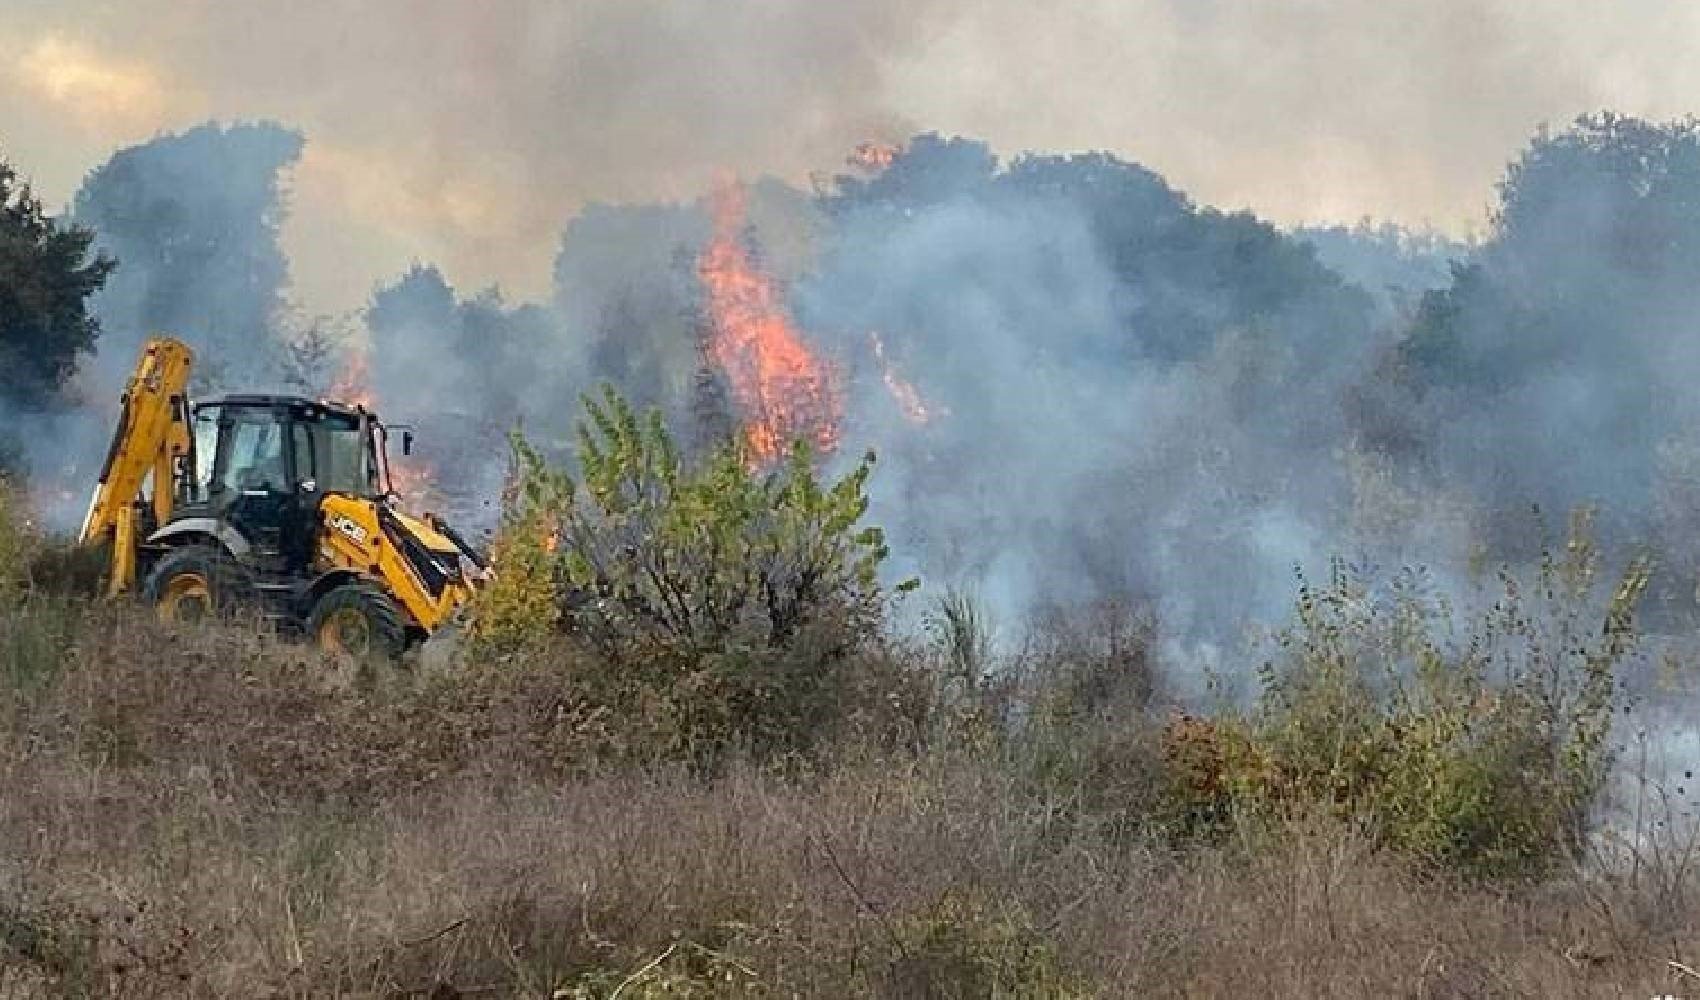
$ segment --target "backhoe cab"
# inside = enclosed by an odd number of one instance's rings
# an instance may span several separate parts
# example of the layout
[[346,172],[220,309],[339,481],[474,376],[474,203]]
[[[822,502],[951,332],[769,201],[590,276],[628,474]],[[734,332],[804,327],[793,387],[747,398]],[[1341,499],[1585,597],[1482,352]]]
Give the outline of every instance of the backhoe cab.
[[182,621],[237,607],[250,607],[288,628],[305,632],[325,648],[358,656],[394,657],[435,631],[463,607],[488,569],[482,557],[444,522],[430,514],[418,519],[403,513],[391,485],[385,425],[362,406],[280,395],[233,395],[192,403],[185,394],[193,354],[177,340],[157,338],[148,343],[124,396],[120,421],[81,534],[83,544],[111,546],[107,587],[112,595],[140,587],[167,620]]

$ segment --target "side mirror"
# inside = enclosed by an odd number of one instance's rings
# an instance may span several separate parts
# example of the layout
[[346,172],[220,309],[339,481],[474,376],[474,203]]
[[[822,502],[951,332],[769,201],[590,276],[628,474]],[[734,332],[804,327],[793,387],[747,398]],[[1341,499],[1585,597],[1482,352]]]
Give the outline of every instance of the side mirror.
[[411,456],[413,445],[413,434],[411,430],[404,430],[402,437],[402,452],[404,456]]

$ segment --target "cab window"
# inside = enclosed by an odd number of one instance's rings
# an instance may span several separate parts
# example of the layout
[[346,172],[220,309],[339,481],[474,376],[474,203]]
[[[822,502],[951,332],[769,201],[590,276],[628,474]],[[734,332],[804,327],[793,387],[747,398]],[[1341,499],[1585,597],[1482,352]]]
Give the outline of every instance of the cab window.
[[376,495],[378,491],[378,472],[367,438],[362,434],[358,418],[344,414],[326,413],[295,426],[295,449],[297,465],[302,477],[314,479],[319,491],[343,493],[360,496]]
[[248,492],[287,492],[289,488],[285,455],[284,426],[272,411],[260,408],[226,407],[220,425],[220,460],[214,466],[214,487],[216,491],[237,494]]
[[184,503],[203,503],[209,499],[213,478],[213,468],[217,454],[220,408],[216,406],[203,406],[196,411],[193,423],[193,443],[194,465],[185,484]]

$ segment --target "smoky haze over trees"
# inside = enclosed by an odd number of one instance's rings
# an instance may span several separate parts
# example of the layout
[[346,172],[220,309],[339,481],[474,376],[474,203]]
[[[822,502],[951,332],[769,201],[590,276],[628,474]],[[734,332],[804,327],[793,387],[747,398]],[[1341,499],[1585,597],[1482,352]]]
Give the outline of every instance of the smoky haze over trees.
[[1353,225],[1308,226],[1295,230],[1294,235],[1314,249],[1320,262],[1372,295],[1388,323],[1405,320],[1426,292],[1447,287],[1452,281],[1452,264],[1469,260],[1476,250],[1472,243],[1457,241],[1433,231],[1412,231],[1390,222],[1375,223],[1366,218]]
[[[1283,233],[1251,216],[1197,206],[1151,171],[1104,154],[1016,157],[1004,166],[982,142],[920,135],[883,172],[839,176],[814,205],[780,214],[814,235],[805,254],[774,253],[777,226],[752,225],[751,244],[787,280],[794,314],[815,345],[845,369],[852,399],[844,440],[881,452],[874,516],[893,529],[895,559],[930,578],[974,583],[1002,608],[1120,593],[1155,601],[1173,637],[1225,639],[1248,619],[1284,614],[1295,565],[1317,570],[1329,554],[1460,567],[1473,550],[1523,551],[1536,502],[1554,523],[1575,504],[1600,503],[1613,542],[1657,539],[1675,552],[1692,548],[1683,532],[1692,405],[1655,405],[1698,373],[1684,323],[1693,299],[1685,201],[1700,190],[1687,165],[1693,128],[1599,116],[1536,139],[1509,169],[1493,231],[1479,248],[1381,227]],[[690,259],[701,242],[700,210],[657,207],[591,210],[568,228],[556,266],[562,337],[586,380],[601,375],[674,410],[693,364]],[[868,350],[871,335],[934,411],[922,427],[905,421]]]
[[1533,502],[1555,512],[1585,501],[1602,503],[1602,524],[1616,540],[1656,540],[1670,562],[1693,572],[1700,407],[1694,389],[1700,370],[1700,132],[1692,120],[1663,126],[1604,113],[1584,118],[1562,133],[1538,136],[1506,174],[1492,237],[1449,286],[1426,295],[1400,352],[1394,382],[1402,392],[1390,409],[1403,447],[1389,448],[1402,464],[1434,481],[1465,488],[1491,518]]
[[[16,332],[23,313],[0,308],[0,325],[34,343],[18,343],[24,358],[0,357],[8,375],[28,382],[34,402],[77,370],[77,382],[66,390],[82,404],[77,410],[43,413],[28,405],[5,412],[11,389],[0,393],[0,411],[17,441],[18,463],[47,484],[42,498],[57,498],[43,516],[64,529],[73,526],[111,436],[119,396],[144,338],[159,331],[178,336],[197,352],[195,391],[277,388],[285,382],[295,333],[288,309],[288,262],[278,243],[278,227],[286,211],[282,174],[299,156],[304,138],[294,131],[270,123],[225,125],[211,123],[119,151],[88,175],[56,236],[45,236],[37,207],[13,212],[62,263],[39,260],[20,277],[0,273],[0,307],[8,294],[25,294],[27,308],[57,310],[51,335]],[[90,246],[102,262],[67,272]],[[58,300],[36,297],[49,288]],[[73,359],[96,346],[81,364]]]
[[565,327],[579,332],[582,354],[576,361],[581,367],[618,383],[641,406],[660,406],[676,416],[683,413],[688,394],[687,377],[700,362],[697,339],[699,289],[694,268],[696,250],[710,237],[707,216],[692,206],[595,206],[589,207],[566,226],[554,266],[554,305]]
[[[980,584],[1000,607],[1125,593],[1159,602],[1170,628],[1213,633],[1252,612],[1277,612],[1291,588],[1291,567],[1340,542],[1332,516],[1348,494],[1342,464],[1331,454],[1350,438],[1337,393],[1365,374],[1378,347],[1372,299],[1320,264],[1308,248],[1252,217],[1198,208],[1148,170],[1106,155],[1019,157],[1002,170],[982,144],[922,136],[878,178],[843,182],[827,207],[838,222],[821,270],[802,285],[805,324],[860,338],[879,330],[904,373],[951,415],[915,433],[890,415],[872,432],[889,454],[877,513],[933,563],[917,567]],[[872,397],[862,412],[892,412]]]
[[98,233],[97,246],[121,265],[94,303],[107,334],[99,365],[108,378],[126,372],[144,337],[156,331],[169,331],[196,349],[198,373],[204,381],[250,380],[276,363],[288,281],[288,262],[278,244],[278,228],[286,209],[281,192],[282,172],[298,159],[304,142],[301,134],[270,123],[223,126],[211,123],[120,151],[89,175],[73,203],[72,218]]
[[363,374],[372,404],[385,419],[418,428],[418,461],[431,471],[432,502],[452,513],[462,526],[488,527],[505,474],[506,434],[515,427],[535,425],[536,402],[563,391],[552,356],[558,342],[551,313],[535,305],[508,306],[494,288],[463,299],[435,266],[416,265],[395,282],[376,291],[364,318],[371,339]]
[[[1473,552],[1521,552],[1535,503],[1556,523],[1572,505],[1598,503],[1608,544],[1660,544],[1673,593],[1700,571],[1700,408],[1686,388],[1700,376],[1700,343],[1693,330],[1700,291],[1700,138],[1695,127],[1597,115],[1535,138],[1508,168],[1490,233],[1472,245],[1371,225],[1284,232],[1252,216],[1198,205],[1152,170],[1104,153],[1000,157],[975,140],[918,135],[882,170],[852,168],[806,192],[770,179],[750,184],[744,244],[779,285],[806,340],[837,370],[847,401],[841,462],[874,447],[873,518],[891,531],[895,572],[973,586],[1002,611],[1112,595],[1153,601],[1167,637],[1195,655],[1235,639],[1246,622],[1285,615],[1296,565],[1318,571],[1334,553],[1377,564],[1430,562],[1443,586]],[[547,450],[568,448],[579,394],[606,378],[636,401],[718,428],[728,405],[705,367],[703,294],[695,263],[712,227],[701,203],[590,206],[564,226],[547,303],[511,305],[494,289],[467,294],[439,267],[422,263],[375,293],[365,314],[372,387],[383,412],[419,424],[439,482],[469,499],[501,480],[501,433],[518,423]],[[206,127],[123,152],[91,176],[74,213],[122,263],[99,303],[103,364],[126,368],[142,329],[161,326],[252,368],[225,372],[228,385],[255,385],[285,323],[288,265],[275,245],[281,175],[300,152],[302,137],[276,126]],[[891,385],[895,377],[918,393],[926,413],[906,413]]]
[[416,266],[395,283],[377,291],[366,317],[372,342],[374,388],[387,411],[403,419],[426,419],[436,410],[474,415],[481,423],[507,429],[525,417],[521,401],[535,382],[537,365],[548,353],[551,323],[546,311],[536,306],[507,307],[497,289],[490,289],[462,300],[436,267]]

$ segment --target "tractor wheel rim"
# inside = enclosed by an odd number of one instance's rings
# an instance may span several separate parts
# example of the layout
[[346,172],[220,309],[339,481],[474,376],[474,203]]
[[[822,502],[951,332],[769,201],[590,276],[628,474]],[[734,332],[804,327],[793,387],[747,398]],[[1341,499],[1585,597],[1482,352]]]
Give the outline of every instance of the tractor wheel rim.
[[355,656],[365,656],[370,650],[372,641],[370,624],[364,614],[353,608],[342,608],[333,612],[322,621],[318,633],[320,647],[329,652]]
[[211,609],[212,602],[210,585],[206,577],[198,573],[182,573],[169,580],[159,602],[159,616],[166,623],[192,623],[202,620]]

